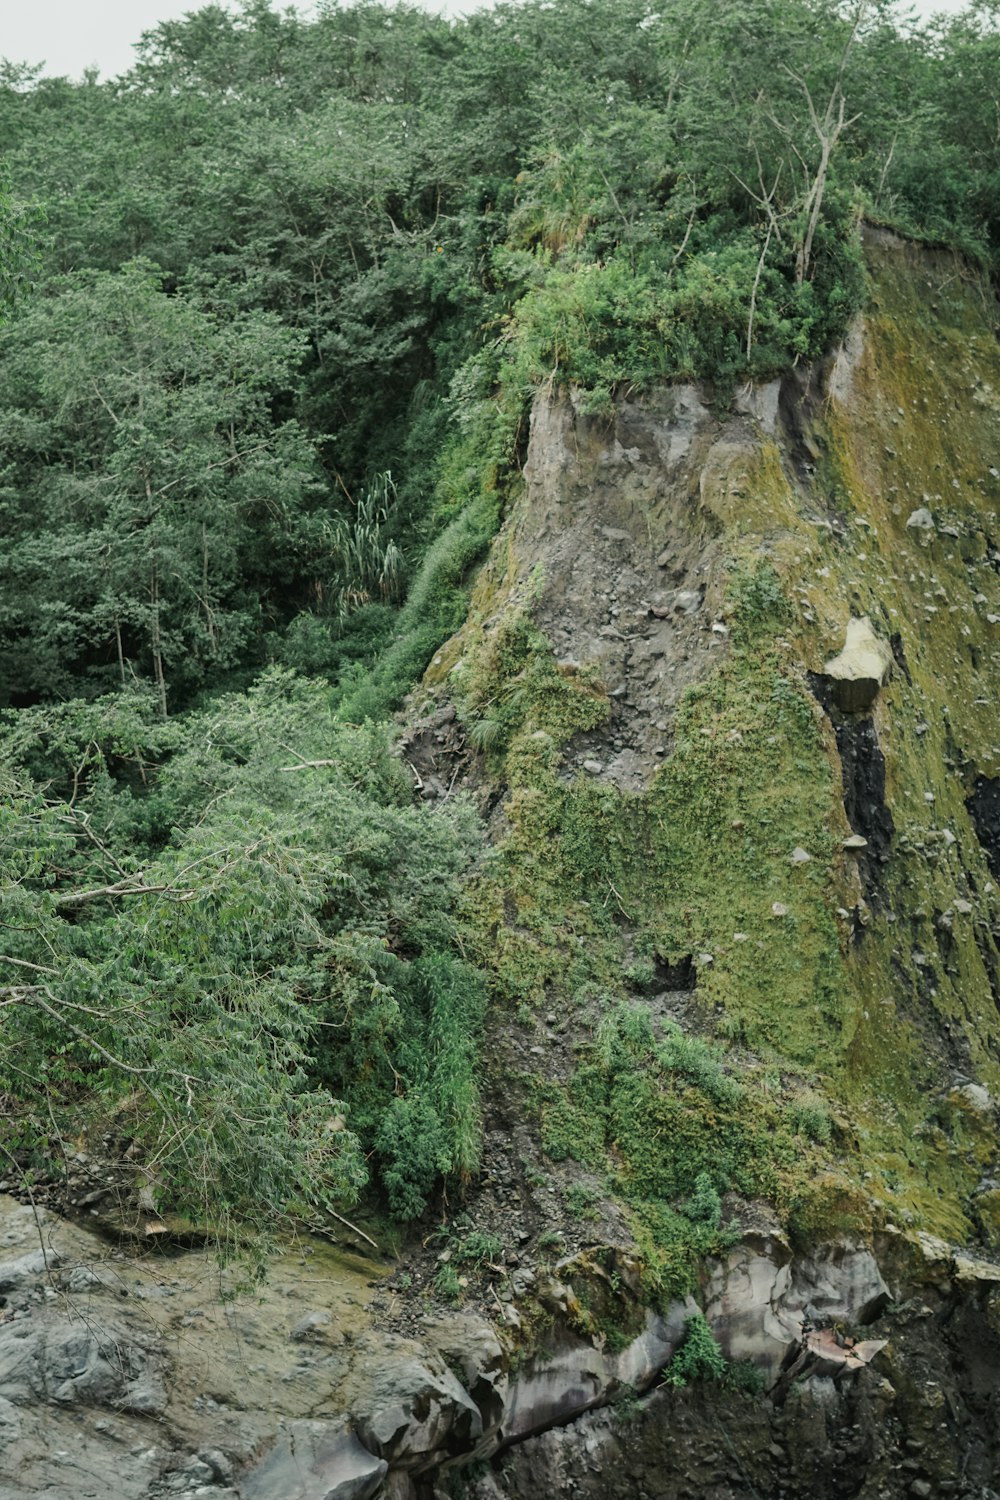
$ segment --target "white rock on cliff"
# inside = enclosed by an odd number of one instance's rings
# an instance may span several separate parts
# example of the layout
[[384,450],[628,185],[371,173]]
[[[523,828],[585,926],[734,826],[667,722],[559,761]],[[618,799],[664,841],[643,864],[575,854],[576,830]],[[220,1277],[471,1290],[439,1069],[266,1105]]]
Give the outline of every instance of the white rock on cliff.
[[831,694],[836,706],[844,712],[863,712],[870,708],[891,670],[893,658],[889,645],[876,634],[869,617],[851,618],[847,626],[845,644],[840,653],[825,663],[824,672],[829,681]]

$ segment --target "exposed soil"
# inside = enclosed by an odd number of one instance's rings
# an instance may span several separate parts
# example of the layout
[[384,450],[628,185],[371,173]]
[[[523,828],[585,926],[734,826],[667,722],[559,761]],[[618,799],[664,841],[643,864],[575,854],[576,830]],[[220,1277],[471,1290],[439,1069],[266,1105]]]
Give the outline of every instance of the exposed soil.
[[1000,779],[980,775],[976,779],[973,792],[966,804],[991,872],[995,879],[1000,880]]

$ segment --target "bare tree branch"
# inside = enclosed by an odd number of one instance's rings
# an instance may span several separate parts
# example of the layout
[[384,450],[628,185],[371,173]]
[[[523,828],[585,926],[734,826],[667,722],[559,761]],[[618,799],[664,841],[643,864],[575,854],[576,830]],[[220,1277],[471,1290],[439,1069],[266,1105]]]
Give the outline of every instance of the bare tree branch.
[[[55,904],[58,909],[73,909],[105,897],[124,897],[166,893],[175,889],[175,884],[152,885],[136,884],[133,876],[113,884],[84,891],[69,892],[56,896]],[[181,901],[195,900],[196,892],[192,890],[177,892],[174,899]]]

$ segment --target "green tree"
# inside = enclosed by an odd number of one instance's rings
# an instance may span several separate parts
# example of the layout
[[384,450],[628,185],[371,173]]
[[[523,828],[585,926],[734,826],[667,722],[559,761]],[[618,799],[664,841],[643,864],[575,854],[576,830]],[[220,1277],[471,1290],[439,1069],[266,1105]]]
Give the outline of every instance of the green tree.
[[79,273],[28,309],[1,338],[0,375],[4,408],[0,433],[7,461],[1,498],[9,543],[2,561],[4,604],[1,621],[8,694],[69,692],[82,674],[98,688],[138,675],[154,679],[162,714],[167,712],[168,678],[182,695],[240,662],[260,625],[270,587],[291,577],[310,544],[309,512],[320,489],[312,447],[294,421],[274,420],[274,393],[293,382],[299,340],[270,314],[250,312],[230,319],[196,301],[164,294],[153,267],[133,262],[120,273]]
[[[410,1212],[443,1173],[466,1176],[477,1160],[479,1129],[474,1069],[483,1000],[480,979],[455,955],[452,907],[473,847],[476,819],[460,802],[439,816],[412,805],[409,779],[390,755],[383,731],[338,727],[324,686],[273,671],[246,695],[232,695],[181,721],[162,721],[155,690],[10,714],[0,742],[5,794],[0,820],[0,890],[6,935],[0,960],[0,1072],[22,1134],[25,1161],[56,1128],[66,1137],[124,1111],[162,1208],[181,1207],[220,1225],[233,1218],[265,1225],[269,1215],[349,1203],[368,1176],[363,1157],[382,1140],[386,1169]],[[385,1121],[427,1094],[438,1140],[430,1165],[411,1149],[384,1149]]]

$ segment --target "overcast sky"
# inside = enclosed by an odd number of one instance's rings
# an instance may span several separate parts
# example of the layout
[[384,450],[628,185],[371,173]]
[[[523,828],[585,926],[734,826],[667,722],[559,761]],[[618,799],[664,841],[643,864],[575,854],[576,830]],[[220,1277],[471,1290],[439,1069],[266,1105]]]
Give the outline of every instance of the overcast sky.
[[[45,63],[45,73],[78,77],[87,66],[96,65],[103,76],[113,76],[125,70],[132,61],[132,47],[142,32],[162,20],[176,18],[199,6],[196,0],[6,0],[0,20],[0,56],[16,62]],[[427,8],[450,14],[460,14],[476,8],[476,0],[428,0]],[[916,8],[921,14],[962,8],[964,0],[916,0]],[[303,2],[298,8],[307,13],[311,7]]]

